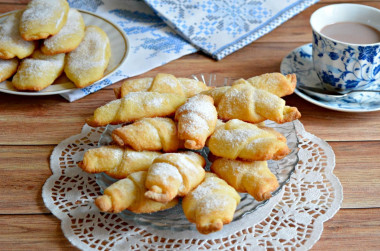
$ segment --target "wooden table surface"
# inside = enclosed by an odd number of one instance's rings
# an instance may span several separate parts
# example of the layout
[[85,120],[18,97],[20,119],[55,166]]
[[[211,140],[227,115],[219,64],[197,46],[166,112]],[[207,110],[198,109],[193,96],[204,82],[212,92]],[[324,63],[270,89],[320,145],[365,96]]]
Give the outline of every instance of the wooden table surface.
[[[34,97],[0,94],[0,250],[19,250],[74,249],[61,231],[60,222],[44,205],[41,194],[42,185],[50,175],[49,158],[55,146],[63,140],[73,135],[79,134],[86,118],[90,116],[95,108],[113,99],[113,88],[121,85],[117,83],[71,104],[58,95],[50,96]],[[336,155],[336,165],[334,173],[340,180],[344,190],[344,199],[340,211],[331,219],[324,224],[324,231],[319,241],[314,245],[313,250],[379,250],[380,244],[380,112],[356,113],[337,112],[319,107],[308,102],[294,94],[285,98],[290,106],[297,106],[302,114],[301,121],[307,131],[327,141],[332,147]],[[186,76],[199,73],[218,73],[226,76],[247,78],[263,73],[279,71],[281,59],[293,49],[311,41],[310,15],[317,9],[326,5],[341,2],[353,2],[380,8],[380,1],[344,1],[322,0],[291,19],[270,33],[251,44],[220,61],[215,61],[200,53],[188,55],[146,73],[140,76],[153,76],[159,72],[173,73],[177,76]],[[29,0],[0,0],[0,13],[23,8]]]

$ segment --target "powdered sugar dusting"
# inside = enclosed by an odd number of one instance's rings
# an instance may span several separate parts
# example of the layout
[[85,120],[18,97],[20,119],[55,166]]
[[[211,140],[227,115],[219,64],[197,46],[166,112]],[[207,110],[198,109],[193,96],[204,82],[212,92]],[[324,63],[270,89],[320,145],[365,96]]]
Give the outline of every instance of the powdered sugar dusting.
[[220,194],[216,194],[214,195],[206,197],[208,198],[203,198],[199,204],[199,212],[203,214],[212,213],[216,210],[223,210],[227,205],[228,207],[228,202],[226,199],[226,195]]
[[201,183],[194,191],[193,189],[192,196],[193,196],[195,200],[200,200],[205,197],[214,193],[214,190],[217,190],[222,188],[218,180],[218,178],[210,177],[212,178],[206,178],[203,183]]
[[9,43],[9,45],[15,47],[13,46],[25,47],[26,49],[30,49],[34,48],[34,43],[30,41],[26,41],[21,38],[19,30],[19,18],[21,14],[20,12],[16,12],[16,13],[10,15],[4,20],[0,23],[0,47],[2,48],[7,44]]
[[44,47],[45,45],[48,49],[52,49],[55,47],[59,46],[60,43],[65,39],[72,35],[74,35],[83,34],[84,30],[83,31],[82,20],[83,20],[81,15],[80,12],[74,9],[70,9],[68,15],[67,21],[66,23],[59,32],[59,33],[51,37],[44,40]]
[[213,121],[217,119],[217,114],[215,106],[207,99],[201,98],[204,97],[200,95],[196,95],[188,99],[186,103],[177,109],[177,114],[179,114],[178,120],[182,123],[180,123],[179,131],[180,133],[197,134],[202,134],[210,130],[209,126],[208,121]]
[[190,113],[189,113],[182,116],[181,117],[181,126],[178,126],[178,130],[180,134],[186,133],[191,135],[196,134],[202,134],[208,132],[209,128],[207,121],[198,114]]
[[0,80],[3,73],[3,72],[8,71],[14,68],[15,65],[17,61],[16,62],[13,60],[6,60],[0,59]]
[[159,163],[153,163],[149,169],[148,175],[155,176],[165,185],[170,185],[170,180],[172,179],[179,180],[182,185],[182,177],[176,167],[173,166],[167,163],[161,162],[157,162]]
[[225,143],[225,144],[229,146],[227,147],[233,149],[237,149],[241,147],[242,143],[246,141],[250,138],[256,137],[259,136],[262,130],[260,129],[255,130],[249,129],[239,129],[231,130],[219,129],[214,133],[212,137]]
[[178,112],[181,113],[184,111],[190,111],[199,114],[199,116],[201,116],[205,119],[210,119],[214,117],[216,117],[216,109],[214,105],[206,99],[204,99],[199,94],[188,99],[187,102],[178,109]]
[[140,103],[140,105],[146,108],[153,107],[158,107],[162,106],[165,102],[165,100],[164,96],[161,95],[164,95],[160,93],[144,92],[131,92],[122,98],[126,100],[131,100],[133,101],[138,99]]
[[[46,25],[50,22],[55,21],[55,27],[58,27],[64,16],[64,12],[61,5],[56,3],[60,1],[44,0],[32,0],[28,5],[26,9],[23,13],[21,21],[21,24],[24,30],[27,30],[31,28],[28,24],[31,22],[34,22],[33,27],[40,25]],[[55,17],[55,15],[58,11],[60,14],[57,20]]]
[[88,75],[87,70],[97,67],[104,67],[106,63],[106,48],[109,43],[108,37],[103,37],[96,26],[88,26],[86,29],[84,39],[77,48],[73,51],[69,53],[68,61],[67,64],[71,71],[76,73],[80,75],[83,74]]

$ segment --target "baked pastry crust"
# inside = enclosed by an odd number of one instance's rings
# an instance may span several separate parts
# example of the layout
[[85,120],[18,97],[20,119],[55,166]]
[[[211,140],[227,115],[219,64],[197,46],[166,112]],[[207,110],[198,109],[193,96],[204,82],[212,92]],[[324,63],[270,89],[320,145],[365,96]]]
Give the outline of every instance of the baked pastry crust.
[[194,152],[182,152],[180,153],[167,153],[157,157],[149,168],[145,185],[148,191],[145,194],[145,196],[156,201],[162,202],[166,202],[170,201],[177,196],[184,196],[201,183],[205,175],[204,167],[206,163],[204,158],[200,155]]
[[198,231],[203,234],[208,234],[214,232],[219,231],[224,227],[222,226],[229,223],[232,221],[235,210],[240,201],[240,197],[236,190],[214,174],[210,173],[206,173],[204,181],[196,188],[184,197],[182,201],[182,206],[185,216],[190,222],[195,223]]
[[13,76],[17,70],[18,64],[19,66],[19,61],[17,58],[13,58],[13,59],[6,60],[0,59],[0,82],[2,82]]
[[120,88],[115,88],[114,90],[117,98],[121,98],[131,92],[146,91],[150,92],[171,93],[175,93],[186,97],[190,97],[202,91],[208,90],[210,88],[204,83],[193,79],[185,78],[176,78],[173,74],[159,73],[153,78],[149,78],[129,79],[125,80]]
[[113,130],[112,135],[113,140],[120,146],[124,146],[126,145],[131,147],[137,151],[144,151],[142,150],[155,151],[174,152],[178,150],[180,143],[177,133],[177,127],[172,119],[168,118],[154,117],[156,118],[144,118],[133,123]]
[[76,49],[84,38],[85,24],[83,18],[81,14],[78,10],[70,8],[68,15],[66,24],[62,28],[57,34],[48,38],[44,40],[41,47],[41,51],[45,54],[49,55],[53,55],[61,53],[67,53]]
[[92,84],[103,77],[109,62],[111,54],[110,42],[106,33],[100,28],[96,26],[86,26],[85,32],[83,40],[76,49],[68,53],[64,70],[68,78],[79,88],[83,88]]
[[132,212],[137,213],[151,213],[168,209],[174,207],[178,202],[177,198],[167,203],[161,203],[150,199],[144,196],[146,190],[144,185],[147,175],[147,171],[140,171],[131,174],[127,178],[119,180],[104,190],[104,195],[96,198],[95,203],[100,210],[104,212],[119,213],[124,210],[127,209]]
[[285,106],[286,101],[267,91],[255,88],[247,84],[238,84],[236,85],[212,89],[201,93],[213,97],[218,113],[219,118],[225,120],[234,119],[238,119],[249,122],[258,123],[268,119],[276,122],[277,123],[283,123],[292,121],[301,117],[300,113],[296,107]]
[[185,148],[190,149],[198,150],[203,148],[208,137],[214,132],[216,124],[217,118],[217,112],[212,98],[206,95],[198,94],[188,99],[185,104],[184,104],[177,109],[174,119],[178,121],[178,133],[179,139],[184,141]]
[[125,178],[132,173],[140,171],[147,171],[149,167],[152,163],[154,159],[163,153],[151,151],[134,151],[133,149],[116,146],[102,146],[102,147],[90,149],[85,152],[84,156],[82,161],[78,163],[79,167],[86,172],[91,173],[99,173],[103,172],[110,176],[114,178],[119,179]]
[[280,159],[286,156],[290,151],[286,143],[286,139],[283,135],[271,128],[263,126],[260,126],[234,119],[218,126],[215,131],[210,137],[207,143],[211,153],[219,157],[233,159],[237,159],[237,158],[254,161],[260,161],[273,159],[276,160]]
[[69,3],[65,0],[31,0],[28,4],[21,17],[19,29],[21,35],[24,40],[28,41],[44,39],[59,32],[66,22],[69,9]]
[[258,76],[252,77],[246,80],[242,79],[237,80],[231,85],[243,84],[249,84],[254,87],[260,89],[267,91],[279,97],[281,97],[292,94],[295,90],[297,81],[296,74],[292,74],[284,75],[280,73],[274,72],[276,73],[266,73]]
[[25,41],[21,36],[19,30],[20,18],[23,11],[18,11],[11,14],[4,20],[0,24],[0,59],[10,59],[16,57],[22,59],[31,55],[36,47],[36,42],[32,41]]
[[116,124],[132,122],[142,118],[151,117],[163,117],[173,115],[178,107],[186,101],[186,98],[182,96],[170,93],[144,92],[133,92],[120,99],[114,100],[105,105],[98,108],[94,111],[94,115],[90,118],[86,120],[87,124],[91,126],[104,126],[108,124]]
[[17,71],[12,80],[12,83],[15,88],[22,91],[38,91],[42,90],[50,85],[62,74],[65,60],[65,54],[59,54],[50,56],[48,55],[44,55],[41,51],[37,50],[32,54],[31,58],[24,59],[21,63]]
[[211,166],[211,170],[233,187],[239,192],[243,193],[247,192],[258,201],[268,200],[272,195],[271,193],[275,191],[279,186],[276,176],[272,173],[268,167],[267,161],[256,161],[248,162],[250,161],[232,160],[223,158],[219,158],[214,160]]

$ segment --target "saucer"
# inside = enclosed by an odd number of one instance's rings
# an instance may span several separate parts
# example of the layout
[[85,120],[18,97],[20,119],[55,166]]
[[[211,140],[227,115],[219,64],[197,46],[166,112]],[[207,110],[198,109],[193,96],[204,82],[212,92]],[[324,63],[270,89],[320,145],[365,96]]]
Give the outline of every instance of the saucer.
[[[347,112],[367,112],[380,110],[380,93],[373,93],[367,92],[357,93],[353,93],[345,97],[339,98],[331,97],[321,98],[307,94],[296,89],[295,93],[302,98],[316,105],[333,110]],[[312,43],[306,44],[295,49],[282,60],[281,65],[281,73],[284,74],[295,73],[297,76],[297,86],[308,86],[323,89],[322,85],[313,67],[312,52]],[[380,89],[380,83],[373,85],[367,89]]]

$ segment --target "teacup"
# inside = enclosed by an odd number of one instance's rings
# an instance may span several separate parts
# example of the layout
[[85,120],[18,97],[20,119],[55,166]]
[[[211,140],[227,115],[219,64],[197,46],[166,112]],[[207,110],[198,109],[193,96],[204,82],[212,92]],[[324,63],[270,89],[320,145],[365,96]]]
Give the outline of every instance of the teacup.
[[380,41],[375,43],[367,44],[358,44],[338,41],[321,33],[321,30],[328,25],[345,22],[365,24],[372,27],[376,30],[380,31],[380,10],[368,6],[356,4],[336,4],[323,7],[314,12],[310,19],[313,35],[313,41],[312,43],[314,68],[325,88],[331,90],[346,92],[356,89],[366,88],[375,83],[380,84]]

